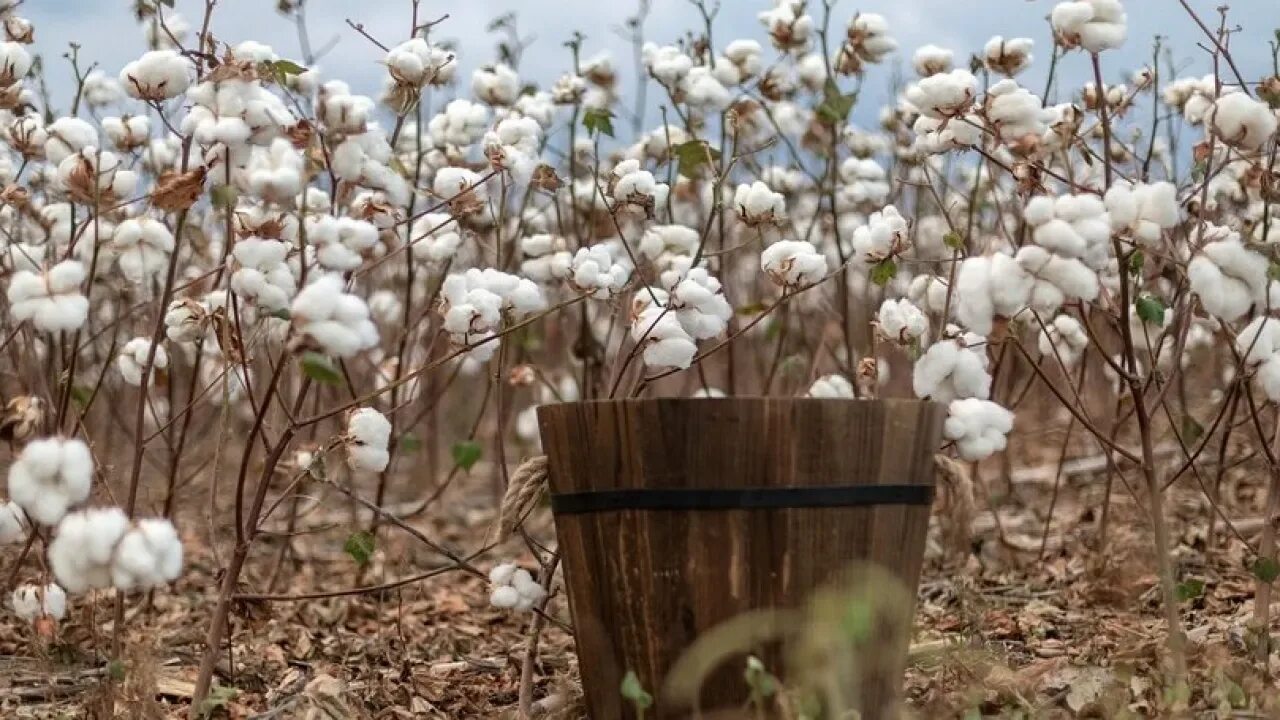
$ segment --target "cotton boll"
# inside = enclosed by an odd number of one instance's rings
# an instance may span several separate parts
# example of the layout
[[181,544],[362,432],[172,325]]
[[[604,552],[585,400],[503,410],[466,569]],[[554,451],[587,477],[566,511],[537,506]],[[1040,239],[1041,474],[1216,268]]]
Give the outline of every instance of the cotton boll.
[[366,131],[369,118],[374,108],[373,100],[365,96],[351,94],[348,84],[335,80],[324,83],[321,87],[317,96],[316,109],[317,117],[324,126],[335,132],[360,134]]
[[882,335],[892,342],[907,344],[917,341],[928,333],[929,324],[928,317],[909,300],[904,298],[896,300],[886,299],[881,305],[877,314],[877,323]]
[[708,339],[717,336],[725,331],[733,311],[723,293],[722,284],[703,267],[695,267],[688,270],[680,281],[672,286],[668,305],[676,310],[676,316],[686,332],[695,339]]
[[416,88],[420,88],[426,85],[446,85],[452,80],[457,64],[453,54],[442,48],[430,45],[422,38],[415,37],[394,47],[388,52],[384,61],[393,81]]
[[85,148],[97,145],[97,133],[94,127],[82,119],[71,117],[63,117],[56,120],[45,128],[47,138],[44,145],[45,155],[52,164],[57,165],[70,156]]
[[346,440],[348,451],[348,463],[353,470],[368,472],[381,472],[386,469],[389,459],[388,449],[392,428],[390,422],[379,412],[371,408],[360,408],[353,412],[348,420]]
[[298,332],[327,355],[342,358],[352,357],[377,345],[379,338],[377,327],[370,318],[368,306],[359,297],[346,293],[341,279],[333,275],[322,275],[300,291],[290,305],[291,322]]
[[[122,377],[128,385],[137,386],[142,385],[144,370],[147,366],[148,357],[152,351],[152,344],[149,338],[141,337],[135,337],[127,342],[121,350],[117,360],[117,367]],[[155,382],[155,371],[168,369],[168,355],[163,346],[156,346],[151,367],[153,372],[147,374],[147,381],[148,387]]]
[[697,350],[696,345],[675,314],[664,308],[654,306],[645,310],[636,318],[631,327],[632,338],[635,342],[644,344],[643,358],[646,365],[652,367],[688,368]]
[[1065,367],[1071,368],[1076,366],[1088,344],[1088,337],[1081,323],[1069,315],[1062,314],[1053,318],[1038,335],[1038,347],[1041,354],[1048,358],[1059,358]]
[[954,53],[950,50],[929,44],[917,49],[913,55],[912,64],[917,74],[922,77],[927,77],[952,70]]
[[49,583],[43,587],[31,584],[22,585],[15,589],[11,596],[11,605],[16,615],[25,622],[33,622],[42,617],[47,617],[57,621],[65,618],[66,608],[66,594],[62,587],[54,583]]
[[457,167],[445,167],[438,171],[433,182],[433,191],[439,199],[449,201],[449,206],[455,215],[468,215],[478,212],[484,208],[488,197],[488,191],[480,176],[468,169]]
[[906,98],[924,116],[937,119],[950,118],[961,114],[970,107],[976,94],[977,82],[972,73],[962,69],[955,69],[949,72],[936,74],[922,79],[909,87],[906,92]]
[[909,235],[909,230],[907,222],[893,205],[887,205],[882,210],[872,214],[865,225],[856,229],[852,238],[852,243],[855,253],[869,264],[873,264],[900,252],[905,248]]
[[51,569],[59,584],[73,594],[111,586],[113,554],[116,546],[129,527],[129,520],[118,507],[91,509],[67,515],[58,525],[53,541],[49,544],[48,555]]
[[642,211],[647,217],[652,217],[655,208],[665,204],[670,188],[664,183],[658,183],[650,171],[640,169],[638,161],[632,160],[624,160],[615,167],[611,174],[610,193],[614,200],[621,205],[629,205]]
[[916,363],[913,370],[913,390],[918,397],[946,403],[957,398],[974,398],[987,399],[990,391],[991,377],[986,370],[986,357],[984,348],[971,349],[963,346],[956,340],[945,340],[933,344]]
[[1058,43],[1068,49],[1079,47],[1091,53],[1096,53],[1120,47],[1125,41],[1127,17],[1119,0],[1070,0],[1056,5],[1051,14],[1050,20]]
[[524,117],[509,117],[498,123],[494,130],[487,133],[484,138],[484,152],[492,167],[499,170],[508,170],[521,177],[529,177],[538,158],[542,132],[538,121]]
[[803,3],[780,2],[771,10],[758,13],[757,18],[771,37],[774,46],[781,51],[787,51],[806,48],[809,44],[810,36],[814,29],[814,22],[811,16],[803,12]]
[[766,248],[761,256],[761,268],[776,284],[789,288],[797,288],[809,286],[822,280],[828,271],[827,257],[817,252],[812,243],[801,241],[784,241],[774,243]]
[[989,70],[1013,77],[1021,72],[1032,63],[1033,57],[1030,51],[1033,46],[1033,40],[1026,38],[1014,38],[1006,39],[998,35],[991,38],[984,47],[982,58],[984,64]]
[[59,522],[71,507],[87,500],[91,490],[94,466],[92,455],[82,440],[53,437],[30,441],[10,468],[8,478],[8,489],[11,500],[19,506],[31,520],[46,525],[53,525]]
[[184,93],[191,84],[192,67],[191,62],[174,50],[154,50],[146,53],[140,58],[127,64],[120,73],[119,80],[127,93],[132,97],[146,101],[158,102],[174,98]]
[[371,315],[376,321],[385,325],[394,325],[404,320],[404,306],[396,292],[389,290],[378,290],[369,296],[368,303]]
[[750,185],[743,184],[738,186],[735,192],[733,203],[740,219],[749,227],[754,227],[780,224],[785,218],[785,200],[783,195],[774,191],[765,183],[757,181]]
[[1218,98],[1208,113],[1208,120],[1214,134],[1225,142],[1245,151],[1257,151],[1276,134],[1278,121],[1275,112],[1267,104],[1254,99],[1243,93],[1230,93]]
[[26,515],[21,506],[11,499],[5,503],[0,505],[0,545],[12,544],[24,541],[29,530],[29,526]]
[[[286,262],[290,247],[284,242],[250,236],[239,241],[235,244],[232,254],[235,261],[235,269],[232,275],[230,285],[233,292],[248,304],[260,307],[270,313],[286,309],[296,292],[296,284],[293,273]],[[360,265],[357,257],[353,267]]]
[[944,424],[944,437],[954,442],[961,457],[968,461],[980,461],[1006,448],[1007,435],[1012,429],[1014,417],[1012,412],[993,402],[975,398],[953,400],[950,404],[948,417]]
[[572,271],[575,255],[566,251],[567,244],[564,238],[547,234],[537,234],[521,239],[521,249],[525,259],[521,265],[521,274],[535,281],[544,283],[567,278]]
[[1210,315],[1229,322],[1241,318],[1257,300],[1265,297],[1268,285],[1267,273],[1268,263],[1265,257],[1246,248],[1239,240],[1239,235],[1232,234],[1225,239],[1207,243],[1189,264],[1187,272],[1192,292],[1197,295],[1205,309]]
[[455,219],[447,213],[426,213],[414,222],[411,229],[412,244],[411,251],[415,259],[424,262],[433,267],[440,267],[457,256],[463,243],[463,237]]
[[7,291],[11,317],[18,322],[29,320],[36,329],[47,332],[70,331],[80,328],[87,319],[89,301],[79,290],[85,279],[84,265],[74,260],[67,260],[59,263],[43,274],[27,271],[19,271],[11,278]]
[[855,391],[851,382],[842,375],[832,374],[817,378],[806,392],[806,397],[822,398],[852,399],[856,397]]
[[136,285],[148,282],[168,267],[169,257],[174,248],[174,236],[162,222],[147,216],[140,216],[127,219],[117,225],[111,241],[111,252],[117,256],[117,263],[125,278]]
[[127,115],[120,117],[103,117],[101,124],[104,133],[116,148],[127,151],[147,144],[149,140],[150,126],[149,120],[144,116],[136,116]]
[[473,72],[471,84],[472,94],[480,101],[488,105],[503,106],[512,105],[519,94],[520,82],[517,73],[507,65],[499,63],[494,65],[479,68]]
[[569,270],[569,279],[572,286],[579,291],[586,293],[597,299],[607,299],[621,292],[630,277],[631,271],[627,264],[615,261],[607,246],[598,244],[588,248],[580,248],[573,257]]
[[520,594],[515,588],[509,585],[501,585],[492,590],[490,596],[490,603],[492,607],[503,609],[514,609],[520,601]]
[[177,579],[181,573],[183,561],[183,547],[175,529],[171,522],[165,519],[145,519],[138,522],[121,537],[115,549],[111,570],[112,585],[121,591],[144,590],[164,585]]
[[858,12],[851,18],[846,33],[846,43],[839,54],[837,65],[847,74],[861,72],[867,62],[873,64],[882,62],[885,57],[897,49],[898,43],[889,36],[888,22],[882,14]]
[[0,42],[0,86],[7,87],[13,85],[26,77],[32,66],[33,60],[30,54],[22,43],[12,41]]
[[1177,198],[1175,185],[1167,182],[1141,183],[1133,185],[1117,184],[1106,193],[1105,200],[1113,231],[1127,234],[1144,247],[1156,249],[1160,246],[1164,231],[1174,228],[1180,220],[1180,208]]

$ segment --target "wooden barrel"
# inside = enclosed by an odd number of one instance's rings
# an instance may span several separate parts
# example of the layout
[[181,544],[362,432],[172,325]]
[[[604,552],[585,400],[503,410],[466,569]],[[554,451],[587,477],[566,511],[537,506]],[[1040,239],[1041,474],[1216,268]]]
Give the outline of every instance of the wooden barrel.
[[[549,459],[552,499],[588,712],[594,720],[636,717],[619,690],[627,671],[634,671],[645,689],[659,696],[646,718],[688,717],[688,711],[658,694],[669,669],[696,638],[721,623],[752,609],[798,607],[819,587],[859,560],[884,567],[910,591],[909,606],[918,584],[933,489],[933,464],[946,406],[918,401],[790,398],[679,398],[582,402],[543,406],[538,410],[543,444]],[[906,637],[895,647],[877,649],[883,662],[875,677],[854,678],[864,719],[889,716],[899,694]],[[704,709],[740,707],[747,696],[742,663],[728,663],[704,683],[698,703]]]

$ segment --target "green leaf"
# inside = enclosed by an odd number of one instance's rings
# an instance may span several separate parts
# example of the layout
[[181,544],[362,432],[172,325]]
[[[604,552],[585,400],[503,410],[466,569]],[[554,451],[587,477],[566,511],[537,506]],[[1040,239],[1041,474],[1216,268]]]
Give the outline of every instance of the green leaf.
[[306,68],[292,61],[285,59],[280,59],[271,63],[273,69],[276,73],[288,76],[300,75],[308,70]]
[[1268,277],[1272,280],[1280,280],[1280,262],[1272,260],[1268,267]]
[[1191,445],[1196,444],[1200,438],[1205,434],[1205,429],[1195,418],[1190,415],[1184,415],[1181,421],[1181,435],[1184,443]]
[[946,247],[955,250],[963,249],[965,243],[963,237],[952,230],[944,235],[943,240]]
[[87,406],[92,396],[92,391],[88,388],[81,386],[73,386],[71,389],[71,398],[78,408],[82,410]]
[[874,627],[875,616],[871,603],[861,598],[849,601],[842,621],[843,629],[850,640],[855,643],[860,643],[871,637]]
[[344,543],[343,550],[361,567],[367,565],[371,558],[376,546],[375,536],[366,531],[359,531],[350,535]]
[[420,439],[414,434],[406,434],[400,437],[399,445],[401,450],[407,453],[414,453],[421,449],[422,443]]
[[1162,326],[1164,322],[1165,312],[1165,307],[1163,301],[1150,295],[1144,295],[1137,300],[1136,304],[1137,314],[1144,322],[1158,326]]
[[678,173],[686,177],[694,178],[701,167],[710,162],[718,162],[720,155],[719,151],[713,148],[704,140],[691,140],[676,146],[673,151],[678,161]]
[[777,682],[775,677],[767,671],[762,661],[757,657],[753,655],[748,657],[744,674],[744,679],[756,698],[767,698],[773,696],[777,689]]
[[824,86],[824,98],[822,102],[816,109],[819,119],[829,125],[835,125],[846,120],[856,102],[857,93],[842,94],[839,87],[833,80],[828,79]]
[[1137,276],[1141,275],[1145,262],[1145,254],[1140,250],[1136,250],[1129,256],[1128,268],[1131,275]]
[[107,674],[114,682],[123,682],[126,677],[126,667],[122,660],[115,659],[109,662],[107,666]]
[[238,690],[233,687],[227,686],[215,685],[210,690],[208,695],[201,703],[197,711],[200,718],[209,718],[217,711],[225,708],[234,699],[238,696]]
[[1265,583],[1269,584],[1275,581],[1280,575],[1280,561],[1272,557],[1259,556],[1254,561],[1251,567],[1252,574],[1258,579]]
[[1205,585],[1203,581],[1198,579],[1189,579],[1177,585],[1176,590],[1176,597],[1179,602],[1186,602],[1201,597],[1203,594]]
[[175,0],[157,0],[158,4],[163,5],[170,8],[175,8]]
[[884,286],[897,275],[897,270],[896,262],[892,258],[888,258],[875,265],[871,270],[870,276],[873,283],[878,286]]
[[302,369],[306,376],[322,384],[337,386],[343,384],[343,377],[339,369],[330,358],[320,353],[312,351],[303,352],[301,359]]
[[623,697],[631,702],[636,707],[637,711],[642,711],[652,706],[653,702],[652,696],[644,690],[636,673],[632,670],[628,670],[621,684],[620,690]]
[[758,315],[766,310],[766,305],[761,302],[755,302],[735,308],[735,312],[739,315],[748,316]]
[[482,456],[482,446],[477,442],[469,440],[459,442],[454,444],[451,449],[451,454],[455,464],[465,471],[469,471]]
[[610,110],[603,108],[590,108],[585,111],[583,118],[583,125],[591,136],[598,133],[602,133],[611,137],[615,137],[612,122],[614,115]]
[[228,185],[221,185],[213,189],[211,193],[212,201],[213,206],[218,209],[230,209],[236,207],[238,200],[238,192],[234,186]]

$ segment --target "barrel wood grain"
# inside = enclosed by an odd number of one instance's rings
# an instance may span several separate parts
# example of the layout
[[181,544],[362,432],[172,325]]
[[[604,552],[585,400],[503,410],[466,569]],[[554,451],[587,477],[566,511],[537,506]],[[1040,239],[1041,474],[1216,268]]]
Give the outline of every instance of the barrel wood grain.
[[[719,623],[751,609],[800,606],[811,591],[859,560],[875,562],[892,572],[912,593],[917,587],[929,514],[928,506],[882,505],[741,510],[651,511],[627,510],[557,515],[556,521],[587,704],[595,720],[634,717],[618,691],[625,672],[634,669],[646,689],[657,694],[667,671],[694,639]],[[727,398],[600,401],[543,406],[538,411],[548,461],[553,494],[620,489],[683,489],[933,484],[933,455],[939,444],[945,407],[936,403],[795,398]],[[905,646],[889,649],[881,670],[860,679],[864,718],[887,717],[899,690]],[[739,706],[746,695],[740,661],[727,663],[705,683],[699,704],[705,709]],[[687,717],[687,709],[670,706],[659,696],[651,718]],[[775,648],[762,648],[771,671],[781,671]]]

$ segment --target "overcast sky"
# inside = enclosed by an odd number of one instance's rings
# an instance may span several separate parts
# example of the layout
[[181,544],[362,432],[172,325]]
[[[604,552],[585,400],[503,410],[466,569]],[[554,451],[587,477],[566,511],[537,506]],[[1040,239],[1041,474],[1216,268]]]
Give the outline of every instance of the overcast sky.
[[[474,67],[494,61],[497,36],[485,30],[491,18],[514,10],[522,37],[533,40],[520,67],[522,79],[546,88],[570,63],[564,43],[575,29],[586,35],[584,55],[610,50],[626,81],[631,72],[630,48],[614,31],[636,9],[637,0],[422,0],[420,16],[424,20],[451,15],[432,35],[456,41],[463,79]],[[929,42],[955,50],[958,62],[979,49],[992,34],[1034,38],[1036,65],[1020,78],[1039,94],[1051,49],[1047,18],[1053,0],[840,0],[833,15],[841,26],[857,11],[885,14],[900,48],[895,60],[909,64],[911,50]],[[45,56],[55,102],[65,109],[71,85],[69,65],[61,58],[69,42],[79,43],[83,60],[94,61],[113,74],[143,51],[143,34],[130,13],[131,0],[26,0],[19,13],[36,23],[36,51]],[[308,24],[313,47],[337,42],[318,64],[325,78],[344,78],[355,90],[375,95],[384,72],[378,62],[384,53],[345,24],[345,18],[364,25],[369,33],[389,46],[408,37],[411,3],[407,0],[306,0]],[[1148,60],[1155,35],[1166,36],[1182,74],[1210,72],[1208,55],[1195,45],[1205,39],[1177,0],[1126,0],[1130,38],[1123,49],[1103,55],[1107,82],[1121,81]],[[211,28],[218,39],[231,44],[250,38],[271,45],[282,57],[301,59],[295,25],[275,12],[275,0],[219,0]],[[1240,29],[1231,42],[1234,55],[1246,79],[1257,80],[1271,69],[1268,41],[1280,22],[1280,0],[1229,0],[1231,25]],[[717,48],[736,38],[766,39],[755,14],[771,6],[770,0],[723,0],[713,33]],[[661,43],[676,41],[687,30],[701,27],[701,20],[689,0],[654,0],[645,25],[646,38]],[[854,118],[874,119],[874,105],[885,100],[892,69],[873,70]],[[1077,84],[1090,77],[1087,57],[1075,52],[1063,61],[1064,78]],[[204,0],[177,0],[176,9],[194,25],[200,20]],[[1191,4],[1206,22],[1216,26],[1218,0],[1191,0]],[[812,0],[811,12],[820,13],[822,3]]]

